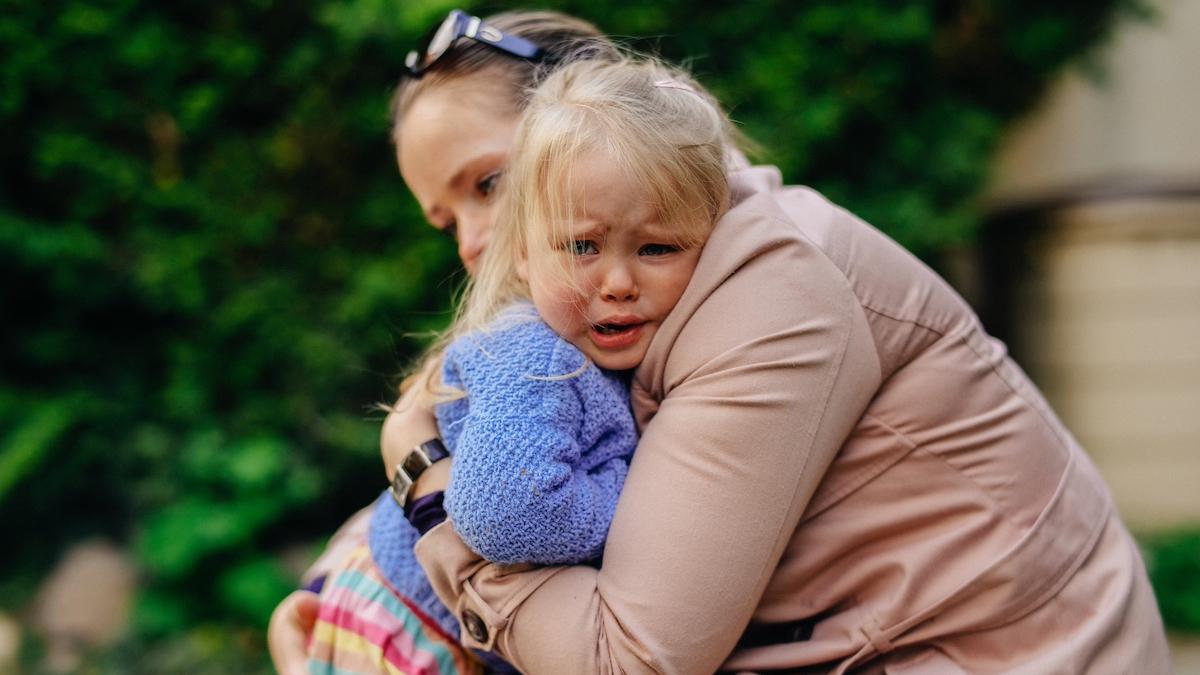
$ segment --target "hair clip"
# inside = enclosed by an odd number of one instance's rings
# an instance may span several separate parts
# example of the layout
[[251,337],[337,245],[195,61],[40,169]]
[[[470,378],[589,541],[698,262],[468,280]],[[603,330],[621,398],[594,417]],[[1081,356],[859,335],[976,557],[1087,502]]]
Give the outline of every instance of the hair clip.
[[687,84],[673,79],[661,79],[653,83],[654,87],[675,89],[692,93],[698,95],[698,93],[694,88]]

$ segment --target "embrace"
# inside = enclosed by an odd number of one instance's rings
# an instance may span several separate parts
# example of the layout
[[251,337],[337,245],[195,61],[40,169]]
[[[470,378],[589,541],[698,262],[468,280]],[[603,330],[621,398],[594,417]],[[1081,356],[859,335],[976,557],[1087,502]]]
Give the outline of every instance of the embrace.
[[1017,365],[946,282],[880,232],[808,188],[785,186],[775,168],[749,165],[721,105],[691,76],[659,61],[624,51],[585,21],[549,12],[512,12],[482,19],[454,11],[413,51],[393,100],[392,134],[402,175],[434,227],[454,237],[471,281],[453,324],[427,354],[383,426],[383,453],[392,487],[346,527],[315,567],[312,588],[289,595],[271,619],[271,652],[281,673],[971,673],[1166,673],[1170,668],[1162,625],[1141,559],[1092,463]]

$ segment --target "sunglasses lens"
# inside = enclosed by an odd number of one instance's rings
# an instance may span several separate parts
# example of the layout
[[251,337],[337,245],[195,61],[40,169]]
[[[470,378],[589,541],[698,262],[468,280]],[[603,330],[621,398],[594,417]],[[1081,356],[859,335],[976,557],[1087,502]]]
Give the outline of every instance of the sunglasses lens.
[[494,28],[483,23],[479,18],[467,14],[459,10],[452,10],[448,16],[435,28],[428,33],[420,43],[420,47],[408,54],[405,62],[409,75],[420,78],[424,72],[435,64],[454,44],[461,37],[469,37],[515,57],[536,61],[543,58],[542,50],[528,41],[515,36],[509,36]]
[[451,45],[458,36],[458,16],[452,13],[442,23],[433,35],[424,51],[424,58],[420,65],[423,70],[439,59]]

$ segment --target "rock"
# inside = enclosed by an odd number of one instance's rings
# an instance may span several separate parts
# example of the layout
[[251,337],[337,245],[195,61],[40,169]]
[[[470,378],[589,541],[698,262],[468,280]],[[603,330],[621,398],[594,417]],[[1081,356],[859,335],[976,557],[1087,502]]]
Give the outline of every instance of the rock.
[[0,674],[7,673],[15,673],[21,644],[21,632],[20,627],[16,620],[7,614],[0,612]]
[[1194,635],[1175,634],[1169,635],[1169,639],[1176,675],[1200,675],[1200,636]]
[[125,634],[136,582],[136,571],[127,554],[107,540],[89,540],[71,547],[39,589],[32,611],[30,623],[46,642],[46,667],[55,672],[68,672],[77,668],[85,650],[113,644]]

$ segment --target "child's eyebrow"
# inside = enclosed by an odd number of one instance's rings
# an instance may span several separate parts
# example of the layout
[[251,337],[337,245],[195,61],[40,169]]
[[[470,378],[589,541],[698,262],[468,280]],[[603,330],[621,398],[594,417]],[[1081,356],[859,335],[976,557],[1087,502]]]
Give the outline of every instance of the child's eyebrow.
[[565,232],[573,239],[588,239],[603,238],[607,232],[607,226],[600,222],[592,222],[584,221],[581,226],[577,220],[575,225]]
[[640,223],[636,226],[635,231],[639,236],[654,238],[670,238],[676,236],[676,229],[657,221],[653,221]]

